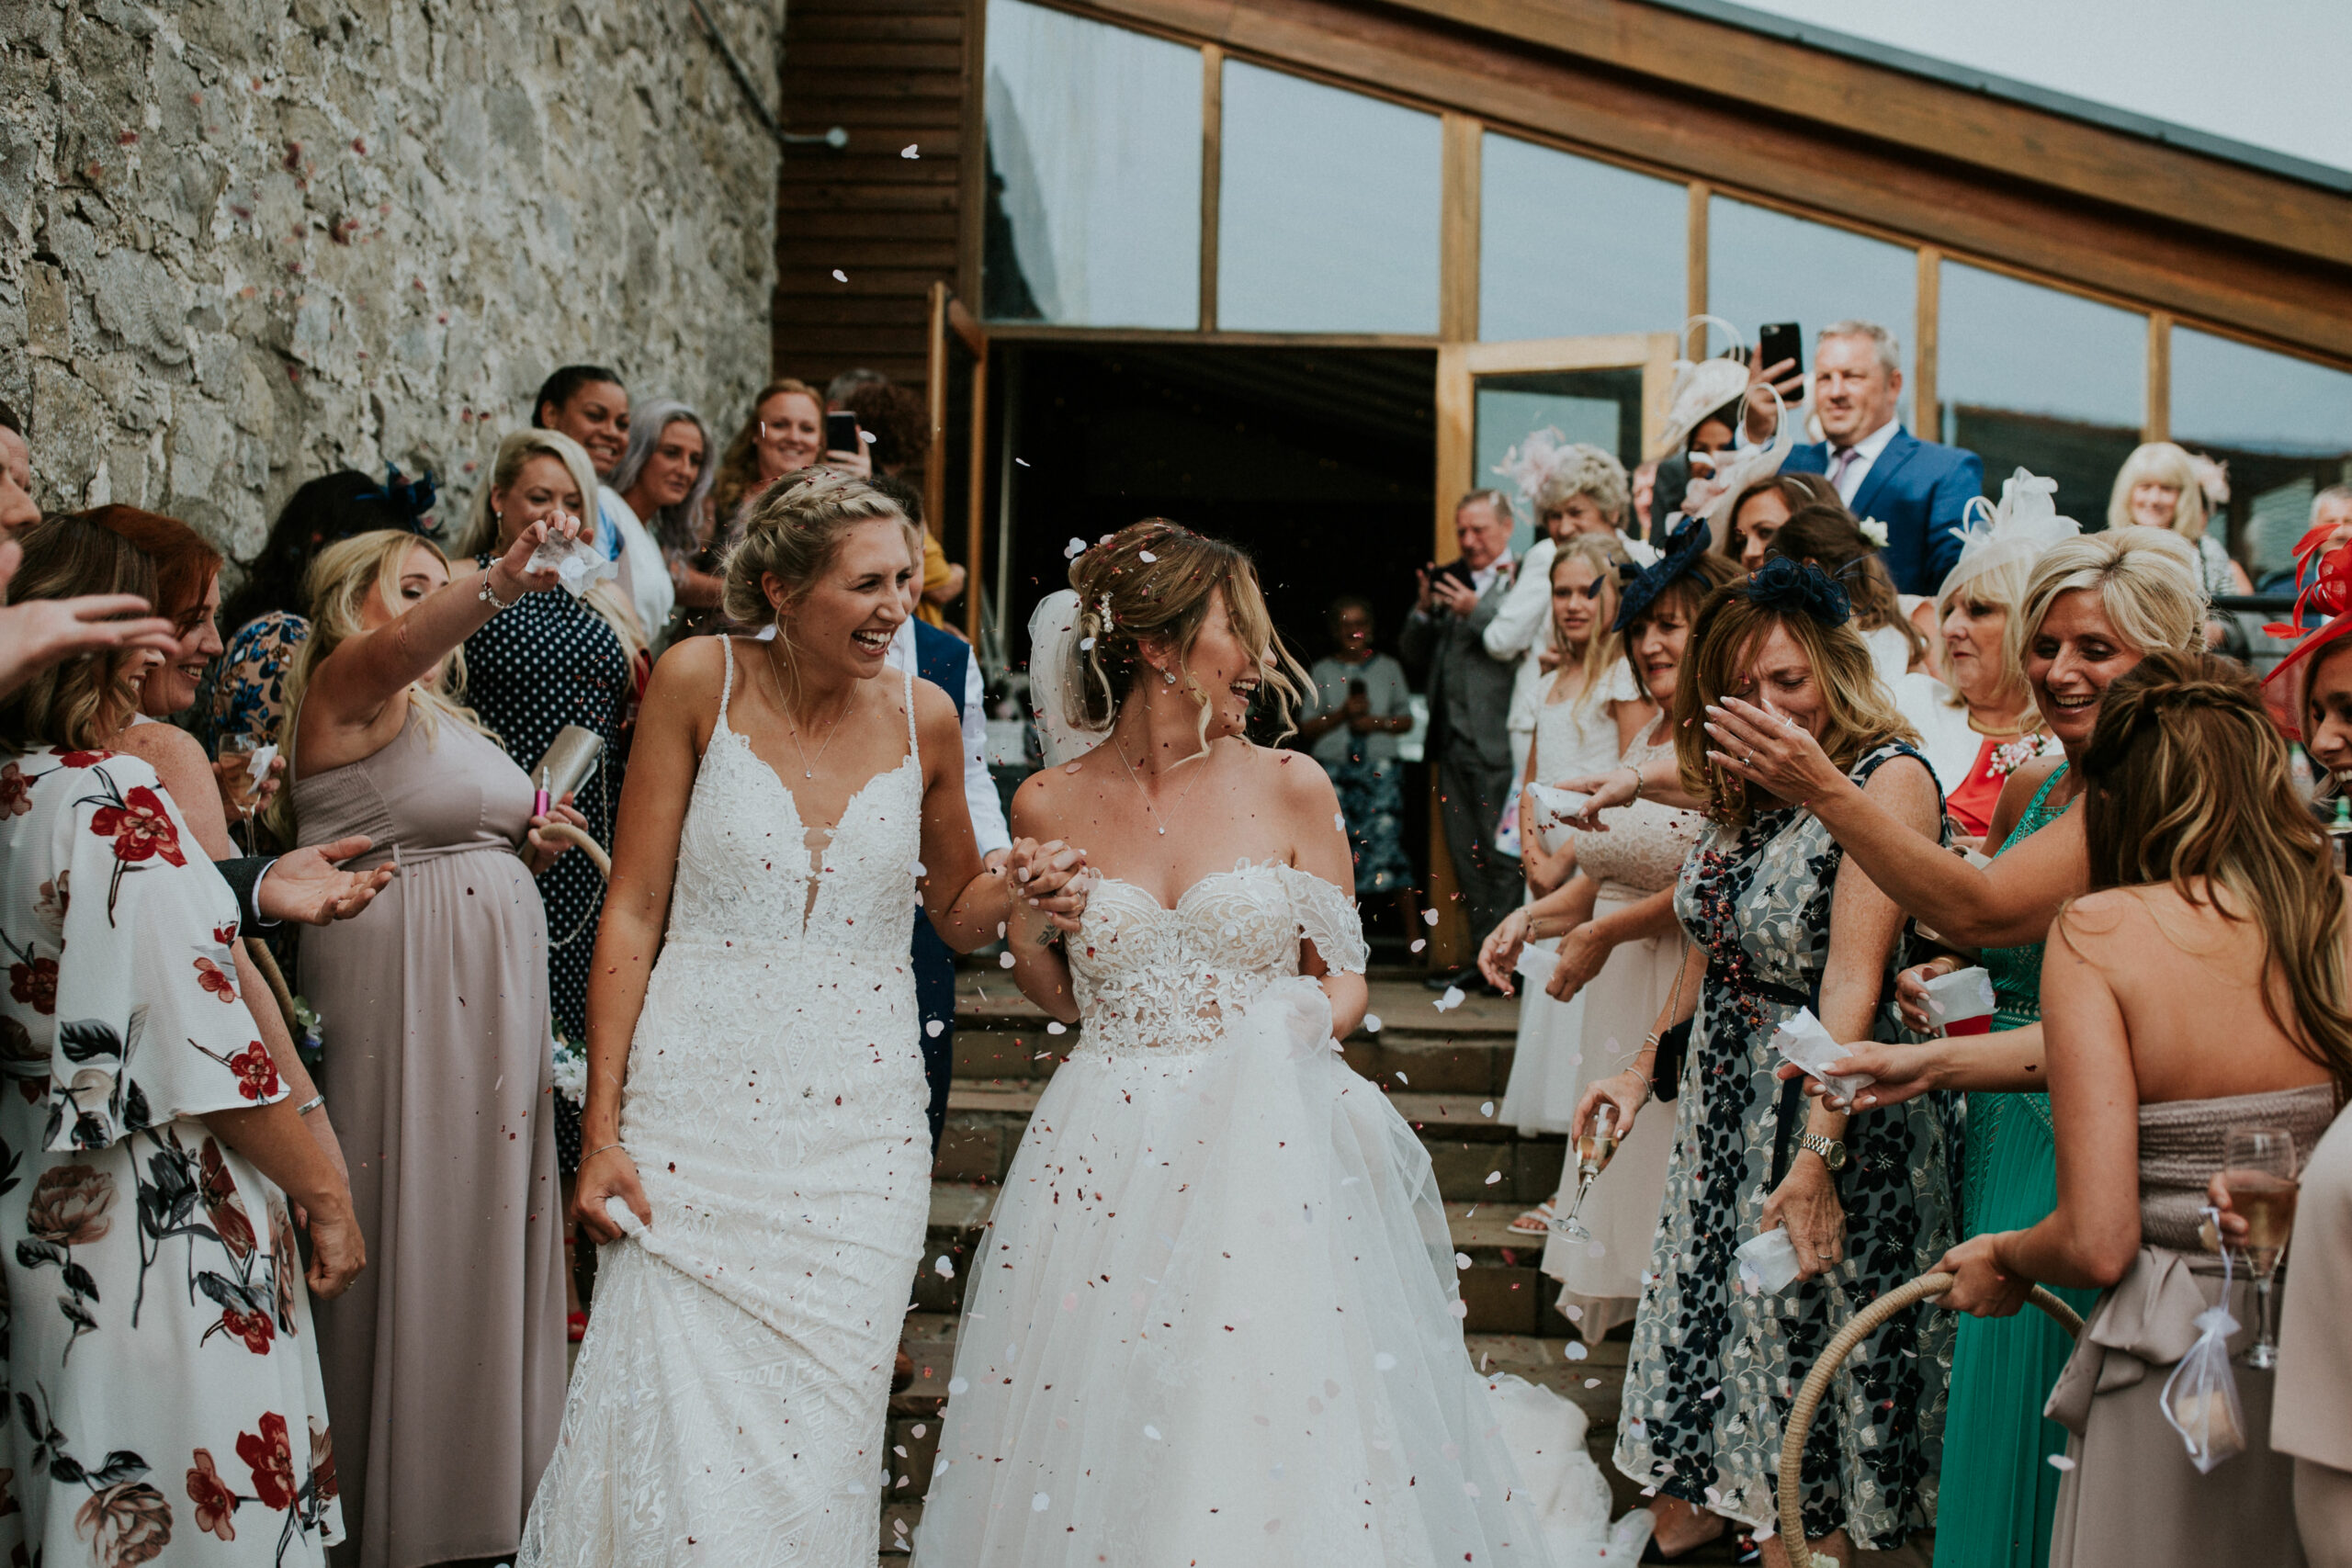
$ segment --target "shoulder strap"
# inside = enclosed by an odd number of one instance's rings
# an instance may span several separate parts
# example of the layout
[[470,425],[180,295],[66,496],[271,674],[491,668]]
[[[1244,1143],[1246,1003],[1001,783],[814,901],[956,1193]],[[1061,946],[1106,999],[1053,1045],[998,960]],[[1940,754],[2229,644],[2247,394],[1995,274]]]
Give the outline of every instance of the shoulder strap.
[[915,672],[911,666],[903,674],[903,693],[908,722],[910,755],[919,757],[920,752],[914,710],[915,705],[914,691]]
[[721,696],[718,713],[718,727],[721,729],[728,728],[728,707],[730,695],[733,663],[732,653],[732,635],[723,630],[718,635],[723,652],[723,678]]
[[2065,773],[2069,764],[2063,760],[2052,770],[2032,797],[2021,817],[2020,820],[2030,818],[2043,807],[2045,800],[2056,784]]

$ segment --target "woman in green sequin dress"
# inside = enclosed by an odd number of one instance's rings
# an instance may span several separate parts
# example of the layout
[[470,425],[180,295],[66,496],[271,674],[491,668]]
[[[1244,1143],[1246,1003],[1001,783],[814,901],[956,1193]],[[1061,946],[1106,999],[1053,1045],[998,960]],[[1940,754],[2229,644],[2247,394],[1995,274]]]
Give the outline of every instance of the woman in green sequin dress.
[[[1723,755],[1763,787],[1807,800],[1841,846],[1921,924],[1976,951],[1995,979],[1996,1033],[1910,1045],[1860,1044],[1849,1063],[1879,1081],[1854,1098],[1855,1111],[1898,1103],[1930,1089],[1966,1090],[1969,1115],[1963,1167],[1964,1219],[1971,1234],[2034,1224],[2055,1207],[2055,1166],[2038,1027],[2041,940],[2060,904],[2087,888],[2074,769],[2068,761],[2041,758],[2011,772],[1986,840],[2002,847],[1993,866],[1974,870],[1949,855],[1914,855],[1888,831],[1874,806],[1829,781],[1826,760],[1752,709],[1726,714],[1715,731]],[[2071,1343],[2037,1314],[2002,1320],[1964,1318],[1955,1344],[1938,1501],[1937,1568],[2045,1568],[2059,1474],[2046,1458],[2064,1448],[2064,1433],[2041,1412]],[[2069,759],[2087,743],[2103,692],[2152,649],[2199,647],[2204,606],[2192,565],[2154,531],[2133,529],[2057,543],[2032,568],[2021,601],[2023,667],[2040,713]],[[1905,973],[1900,987],[1908,1022],[1921,1026],[1919,981],[1969,962],[1951,956]]]

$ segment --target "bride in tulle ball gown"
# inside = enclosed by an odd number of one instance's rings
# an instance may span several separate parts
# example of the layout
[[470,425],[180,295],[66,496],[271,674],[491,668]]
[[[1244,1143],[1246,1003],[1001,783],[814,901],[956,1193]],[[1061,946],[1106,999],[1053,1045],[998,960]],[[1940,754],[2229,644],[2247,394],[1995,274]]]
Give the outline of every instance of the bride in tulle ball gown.
[[917,1568],[1119,1568],[1543,1564],[1594,1561],[1608,1541],[1608,1496],[1574,1405],[1517,1380],[1484,1380],[1465,1351],[1452,1244],[1426,1151],[1378,1088],[1347,1067],[1335,1043],[1365,1015],[1367,951],[1353,903],[1349,849],[1329,781],[1308,755],[1252,745],[1244,720],[1262,697],[1285,713],[1302,673],[1276,639],[1249,558],[1237,548],[1153,520],[1083,551],[1032,624],[1032,687],[1056,757],[1014,799],[1015,833],[1066,840],[1088,857],[1086,904],[1076,931],[1056,942],[1042,912],[1017,901],[1010,939],[1022,990],[1083,1035],[1042,1095],[970,1269],[940,1448],[914,1548]]

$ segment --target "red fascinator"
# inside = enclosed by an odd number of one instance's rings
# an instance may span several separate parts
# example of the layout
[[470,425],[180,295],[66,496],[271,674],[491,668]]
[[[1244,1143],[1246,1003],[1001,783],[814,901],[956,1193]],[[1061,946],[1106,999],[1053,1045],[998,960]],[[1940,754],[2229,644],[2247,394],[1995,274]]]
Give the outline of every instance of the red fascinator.
[[[2334,526],[2312,528],[2299,543],[2295,553],[2298,578],[2315,555],[2318,568],[2296,602],[2292,624],[2273,624],[2264,628],[2269,636],[2284,639],[2303,636],[2303,640],[2264,681],[2265,703],[2276,725],[2289,739],[2301,741],[2311,675],[2324,651],[2352,630],[2352,540],[2322,553]],[[2301,627],[2307,606],[2332,618],[2306,637]]]

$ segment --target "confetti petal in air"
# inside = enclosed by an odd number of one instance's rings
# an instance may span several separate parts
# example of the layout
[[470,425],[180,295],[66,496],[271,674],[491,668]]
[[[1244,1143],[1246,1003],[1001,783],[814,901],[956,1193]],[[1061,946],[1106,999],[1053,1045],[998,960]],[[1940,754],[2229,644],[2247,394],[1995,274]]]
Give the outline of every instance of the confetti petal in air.
[[1368,1013],[1364,1016],[1363,1027],[1369,1032],[1378,1033],[1384,1026],[1378,1015]]
[[1461,1006],[1465,998],[1465,993],[1458,987],[1448,987],[1442,996],[1433,1002],[1433,1007],[1442,1013],[1452,1010]]
[[1399,1084],[1409,1086],[1409,1081],[1407,1076],[1403,1071],[1399,1070],[1394,1075]]
[[999,960],[1000,967],[1009,969],[1013,968],[1016,961],[1012,953],[1008,952],[1000,955]]
[[1581,1340],[1572,1338],[1566,1342],[1564,1351],[1566,1358],[1570,1360],[1583,1360],[1589,1357],[1589,1349]]
[[1154,563],[1158,558],[1154,553],[1148,550],[1139,550],[1137,558],[1144,563]]
[[1415,939],[1410,945],[1410,951],[1416,953],[1419,953],[1425,949],[1427,945],[1426,939]]
[[962,1396],[968,1389],[968,1381],[961,1376],[951,1378],[948,1387],[948,1393],[951,1397]]
[[1457,1251],[1454,1255],[1454,1264],[1458,1270],[1466,1270],[1472,1267],[1472,1260],[1466,1253]]
[[1422,918],[1426,925],[1433,928],[1438,923],[1440,917],[1439,911],[1434,908],[1426,908],[1422,910]]
[[937,1039],[944,1031],[945,1024],[940,1020],[935,1019],[925,1021],[924,1032],[928,1037]]
[[1074,558],[1084,552],[1087,547],[1082,539],[1073,536],[1066,545],[1064,552],[1066,558]]
[[1162,1440],[1162,1435],[1155,1426],[1148,1424],[1143,1428],[1144,1435],[1150,1440],[1158,1441]]
[[831,275],[835,281],[846,284],[848,280],[845,271],[839,268],[834,268]]
[[946,1255],[940,1255],[934,1262],[934,1270],[942,1279],[951,1279],[955,1277],[955,1268],[952,1258]]
[[1488,1172],[1484,1183],[1490,1186],[1499,1183],[1502,1179],[1502,1173],[1498,1170]]
[[919,143],[910,143],[900,150],[901,159],[915,160],[920,159]]
[[2052,1467],[2062,1472],[2069,1472],[2076,1469],[2076,1462],[2071,1456],[2062,1453],[2054,1453],[2048,1456],[2048,1461]]
[[1049,1035],[1061,1035],[1067,1033],[1067,1026],[1057,1021],[1050,1021],[1046,1025],[1046,1031]]
[[1048,1494],[1041,1491],[1034,1495],[1031,1503],[1033,1512],[1043,1512],[1050,1506],[1051,1499]]

